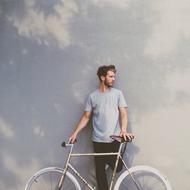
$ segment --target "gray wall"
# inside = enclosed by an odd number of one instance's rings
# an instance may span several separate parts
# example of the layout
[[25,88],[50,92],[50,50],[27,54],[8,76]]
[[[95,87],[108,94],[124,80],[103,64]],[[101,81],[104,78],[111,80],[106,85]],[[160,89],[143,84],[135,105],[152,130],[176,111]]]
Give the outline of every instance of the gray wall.
[[[98,66],[104,64],[115,64],[118,69],[116,87],[123,91],[129,106],[129,128],[136,136],[134,142],[128,147],[127,154],[129,165],[145,164],[154,166],[167,175],[174,189],[190,189],[189,179],[190,175],[190,152],[188,147],[190,134],[189,124],[190,102],[190,67],[189,63],[190,37],[190,3],[186,0],[170,0],[160,1],[138,0],[134,1],[126,0],[33,0],[1,0],[0,5],[0,189],[19,190],[23,189],[28,178],[37,170],[50,165],[62,166],[67,151],[60,148],[60,144],[63,140],[67,140],[69,135],[74,128],[83,111],[86,95],[97,87],[98,83],[96,72]],[[90,139],[91,125],[79,135],[76,151],[92,151],[92,145]],[[89,177],[91,181],[95,181],[94,174],[93,159],[82,160],[78,166],[77,158],[74,162],[77,167],[86,167],[82,169],[83,174],[91,171]]]

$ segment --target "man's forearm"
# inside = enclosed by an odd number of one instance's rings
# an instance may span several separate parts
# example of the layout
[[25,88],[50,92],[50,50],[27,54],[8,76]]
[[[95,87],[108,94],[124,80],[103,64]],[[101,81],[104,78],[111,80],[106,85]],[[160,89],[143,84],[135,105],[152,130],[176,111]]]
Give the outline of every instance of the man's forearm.
[[74,132],[76,134],[77,134],[85,127],[86,127],[89,121],[89,118],[88,118],[84,116],[80,119],[80,120],[76,127],[76,128]]
[[120,108],[120,119],[121,129],[120,136],[124,138],[124,140],[131,140],[135,137],[134,136],[132,133],[128,133],[127,131],[128,121],[128,110],[125,108]]
[[128,120],[128,116],[127,109],[122,109],[120,112],[120,117],[121,131],[123,132],[127,132]]
[[128,121],[127,117],[123,117],[122,119],[121,117],[121,131],[126,132],[127,132]]
[[85,127],[86,127],[90,119],[91,113],[92,112],[84,112],[84,113],[76,127],[74,131],[71,135],[69,139],[69,142],[74,143],[76,139],[79,132]]

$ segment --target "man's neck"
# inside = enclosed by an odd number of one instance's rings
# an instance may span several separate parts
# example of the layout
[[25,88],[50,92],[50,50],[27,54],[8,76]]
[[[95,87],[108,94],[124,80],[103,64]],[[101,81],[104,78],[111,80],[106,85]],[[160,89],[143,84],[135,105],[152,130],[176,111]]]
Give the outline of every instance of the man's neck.
[[103,92],[107,92],[111,90],[111,87],[106,86],[104,83],[100,83],[99,87],[99,91],[103,93]]

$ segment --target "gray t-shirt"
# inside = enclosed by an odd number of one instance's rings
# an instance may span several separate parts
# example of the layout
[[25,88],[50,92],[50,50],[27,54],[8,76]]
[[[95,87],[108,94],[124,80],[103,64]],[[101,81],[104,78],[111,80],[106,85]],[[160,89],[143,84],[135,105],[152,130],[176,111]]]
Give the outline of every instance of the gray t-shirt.
[[95,142],[110,142],[112,141],[110,137],[110,135],[119,135],[120,131],[119,112],[119,107],[127,107],[127,104],[123,95],[121,91],[114,88],[111,88],[109,91],[105,92],[100,92],[99,89],[91,93],[88,97],[85,108],[85,111],[92,112],[93,112],[93,127],[92,140]]

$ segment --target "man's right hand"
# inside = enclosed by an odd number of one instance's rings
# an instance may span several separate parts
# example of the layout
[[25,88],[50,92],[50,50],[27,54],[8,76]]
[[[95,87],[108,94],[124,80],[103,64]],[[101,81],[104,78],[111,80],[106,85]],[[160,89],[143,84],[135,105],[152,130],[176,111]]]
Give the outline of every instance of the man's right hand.
[[74,133],[70,136],[69,141],[69,143],[73,143],[72,144],[76,142],[77,136],[78,135]]

